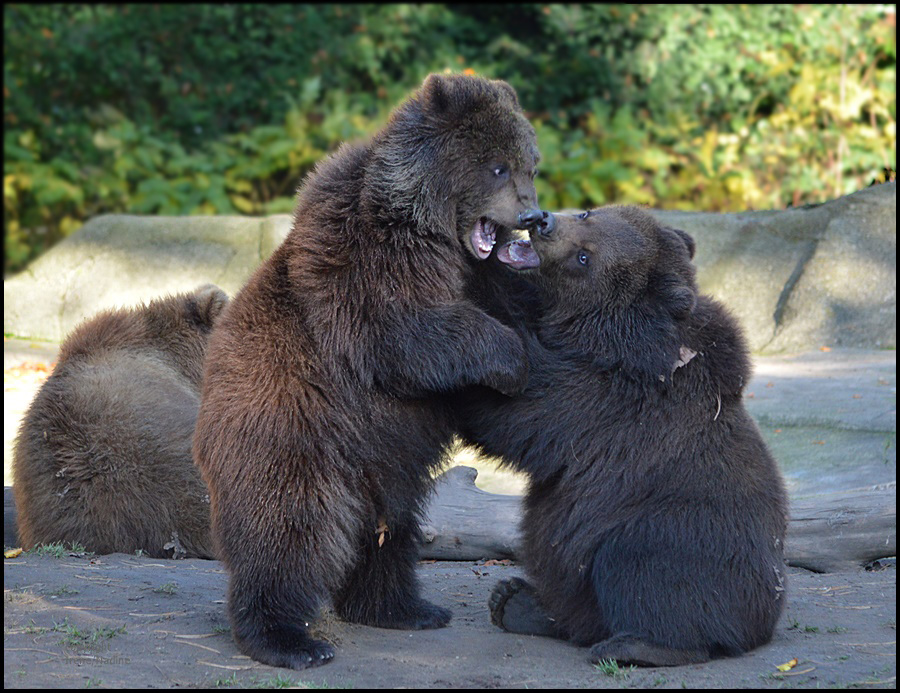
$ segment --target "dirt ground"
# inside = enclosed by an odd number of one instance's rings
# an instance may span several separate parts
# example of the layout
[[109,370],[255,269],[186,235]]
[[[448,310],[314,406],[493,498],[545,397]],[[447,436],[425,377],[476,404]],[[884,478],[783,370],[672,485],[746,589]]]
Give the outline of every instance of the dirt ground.
[[[637,688],[805,688],[828,687],[894,688],[896,671],[896,565],[889,560],[881,571],[859,569],[827,574],[790,569],[786,609],[771,643],[743,657],[678,668],[602,671],[588,663],[587,650],[549,639],[508,634],[491,625],[486,607],[489,592],[498,579],[522,574],[518,566],[464,562],[421,562],[420,571],[425,597],[455,612],[450,627],[435,631],[390,631],[345,623],[325,617],[318,634],[337,645],[336,659],[321,668],[298,672],[264,666],[240,655],[232,640],[225,612],[226,574],[221,562],[200,560],[162,561],[119,554],[95,557],[65,555],[61,558],[26,554],[4,561],[4,686],[8,688],[135,688],[284,686],[370,688],[420,687]],[[792,493],[848,489],[896,479],[895,362],[892,353],[836,351],[756,360],[757,373],[745,400],[785,471]],[[19,419],[56,358],[57,346],[4,339],[4,478],[8,485],[12,442]],[[458,458],[455,463],[478,467],[480,487],[496,493],[521,493],[521,482],[477,460]],[[776,667],[796,659],[794,667],[781,674]]]
[[[587,662],[587,650],[560,641],[505,633],[490,624],[486,605],[490,589],[498,579],[522,574],[519,567],[488,562],[421,562],[419,569],[425,597],[455,612],[450,627],[434,631],[392,631],[344,623],[325,613],[317,633],[337,645],[337,657],[325,666],[300,672],[263,666],[239,654],[231,638],[224,603],[227,575],[220,562],[198,560],[162,561],[120,554],[96,557],[65,555],[61,558],[26,554],[4,561],[4,684],[5,688],[146,687],[313,687],[394,688],[398,687],[669,688],[894,687],[896,671],[896,569],[892,559],[870,571],[862,568],[828,575],[790,569],[786,609],[771,643],[745,656],[685,667],[602,671]],[[775,667],[796,659],[796,666],[783,674]]]

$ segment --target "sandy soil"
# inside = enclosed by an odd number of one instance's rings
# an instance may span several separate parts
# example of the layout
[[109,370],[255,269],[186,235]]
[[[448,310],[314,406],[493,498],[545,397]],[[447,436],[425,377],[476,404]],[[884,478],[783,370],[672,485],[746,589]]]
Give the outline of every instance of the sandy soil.
[[[894,687],[896,670],[896,574],[894,564],[873,572],[862,569],[822,575],[792,568],[787,589],[787,608],[771,643],[743,657],[687,667],[604,672],[589,664],[586,651],[560,641],[507,634],[490,624],[486,605],[490,590],[498,579],[522,574],[517,566],[455,562],[423,562],[419,568],[426,598],[455,611],[450,627],[436,631],[392,631],[347,624],[326,616],[319,625],[320,635],[338,646],[335,661],[323,667],[302,672],[266,667],[241,656],[232,641],[224,605],[227,576],[221,563],[213,561],[161,561],[124,555],[51,557],[24,554],[4,562],[4,684],[6,688],[280,686],[379,688],[397,687],[666,688]],[[785,469],[793,491],[843,489],[895,479],[895,363],[891,354],[849,351],[757,360],[757,384],[748,389],[747,403]],[[11,445],[19,419],[56,358],[56,345],[4,340],[4,478],[7,485]],[[455,461],[480,468],[479,486],[496,493],[520,493],[522,481],[468,456]],[[776,667],[796,659],[796,666],[781,674]]]
[[[787,592],[787,607],[772,643],[742,657],[683,667],[603,672],[588,662],[585,650],[560,641],[505,633],[490,624],[486,606],[489,590],[499,578],[522,574],[517,565],[453,562],[422,562],[419,569],[426,598],[455,611],[450,627],[435,631],[390,631],[340,622],[326,613],[317,632],[337,646],[337,656],[329,665],[301,672],[265,667],[240,655],[231,638],[223,603],[227,578],[221,562],[199,560],[161,561],[120,554],[97,557],[66,555],[60,558],[24,554],[4,563],[4,684],[5,688],[277,686],[376,688],[398,687],[667,688],[894,687],[896,670],[896,574],[893,560],[874,572],[862,569],[822,575],[791,568]],[[797,665],[781,675],[776,667],[795,659]]]

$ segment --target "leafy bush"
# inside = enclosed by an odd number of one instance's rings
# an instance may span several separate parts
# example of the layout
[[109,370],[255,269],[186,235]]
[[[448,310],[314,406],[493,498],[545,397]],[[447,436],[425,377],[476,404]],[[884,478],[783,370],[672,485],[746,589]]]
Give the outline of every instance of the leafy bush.
[[290,211],[296,186],[313,165],[342,141],[362,138],[378,129],[391,109],[431,71],[471,71],[512,82],[537,131],[543,159],[537,187],[544,208],[580,208],[615,202],[635,202],[661,207],[730,211],[823,201],[865,186],[883,167],[895,167],[895,15],[886,6],[830,5],[4,5],[4,149],[5,271],[15,271],[92,215],[108,212],[151,214],[262,214]]

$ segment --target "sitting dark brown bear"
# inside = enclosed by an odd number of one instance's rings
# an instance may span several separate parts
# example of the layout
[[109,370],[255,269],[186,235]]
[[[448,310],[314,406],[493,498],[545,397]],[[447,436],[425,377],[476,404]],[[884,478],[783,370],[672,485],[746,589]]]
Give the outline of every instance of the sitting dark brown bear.
[[79,543],[96,554],[142,551],[152,557],[214,558],[207,489],[191,457],[191,443],[200,400],[200,385],[208,335],[228,300],[223,291],[209,284],[193,292],[159,299],[138,308],[106,311],[81,324],[63,341],[57,365],[34,399],[21,424],[14,451],[13,472],[19,536],[23,548],[54,542]]
[[530,368],[526,392],[511,398],[483,388],[470,390],[462,401],[462,435],[530,477],[522,522],[524,563],[532,584],[519,579],[500,582],[490,597],[492,621],[510,631],[563,637],[591,647],[591,658],[650,666],[681,665],[744,652],[769,641],[784,604],[783,548],[787,502],[780,472],[742,402],[742,391],[751,374],[747,349],[740,327],[718,302],[697,293],[693,263],[694,242],[686,233],[660,226],[650,215],[634,207],[610,207],[568,217],[537,211],[525,215],[532,241],[515,241],[498,249],[499,260],[533,277],[543,296],[536,329],[526,338]]

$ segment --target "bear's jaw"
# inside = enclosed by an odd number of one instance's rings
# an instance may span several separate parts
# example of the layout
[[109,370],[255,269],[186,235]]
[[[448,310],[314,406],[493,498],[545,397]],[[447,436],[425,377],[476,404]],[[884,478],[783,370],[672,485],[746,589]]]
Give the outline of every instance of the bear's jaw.
[[499,227],[498,223],[485,217],[482,217],[477,220],[473,229],[469,235],[470,246],[473,252],[479,259],[484,260],[490,255],[496,242],[497,232]]
[[529,240],[513,240],[498,248],[497,257],[500,262],[516,270],[522,270],[536,268],[540,266],[540,259]]

